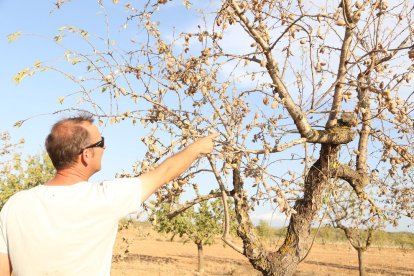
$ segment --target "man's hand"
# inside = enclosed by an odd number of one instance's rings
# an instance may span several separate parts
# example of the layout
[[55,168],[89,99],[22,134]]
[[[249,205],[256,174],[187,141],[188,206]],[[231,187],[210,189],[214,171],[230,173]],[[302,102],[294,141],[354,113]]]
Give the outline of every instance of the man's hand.
[[219,137],[219,133],[213,133],[205,137],[199,139],[195,142],[189,146],[196,150],[201,154],[207,154],[212,152],[214,147],[214,140],[218,135]]

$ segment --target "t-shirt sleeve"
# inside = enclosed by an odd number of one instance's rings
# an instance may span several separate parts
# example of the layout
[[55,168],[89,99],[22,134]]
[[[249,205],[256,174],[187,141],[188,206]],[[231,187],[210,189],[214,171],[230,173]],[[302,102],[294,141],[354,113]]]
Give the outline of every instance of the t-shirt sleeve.
[[115,216],[119,219],[131,213],[135,213],[139,210],[141,203],[140,198],[141,200],[142,187],[141,182],[139,178],[119,178],[114,180],[101,182],[101,184],[104,190],[107,195],[111,200],[111,208],[113,211]]
[[3,207],[0,213],[0,253],[3,253],[8,254],[8,249],[7,234],[6,225],[7,207],[7,202]]

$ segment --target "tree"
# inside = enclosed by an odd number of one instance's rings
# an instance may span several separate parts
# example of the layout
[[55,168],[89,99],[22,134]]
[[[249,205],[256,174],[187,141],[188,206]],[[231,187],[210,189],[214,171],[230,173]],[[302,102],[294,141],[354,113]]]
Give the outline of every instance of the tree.
[[55,170],[50,159],[46,153],[39,155],[28,156],[23,162],[21,154],[15,153],[10,161],[0,164],[0,208],[4,207],[3,206],[12,195],[18,192],[44,183],[53,177]]
[[1,141],[0,150],[0,165],[6,164],[7,160],[8,159],[4,157],[7,157],[20,145],[24,143],[24,139],[22,139],[18,142],[17,143],[13,143],[11,140],[10,134],[7,132],[0,132],[0,143]]
[[[386,215],[395,225],[402,216],[413,217],[413,183],[409,178],[413,162],[413,103],[410,85],[414,68],[411,60],[414,56],[413,41],[412,3],[407,0],[391,3],[384,0],[357,1],[343,0],[316,3],[290,0],[282,1],[256,0],[251,1],[225,0],[199,4],[184,1],[188,16],[199,12],[201,20],[191,28],[172,28],[164,17],[170,10],[168,1],[160,0],[125,4],[127,14],[123,25],[127,30],[138,27],[130,45],[112,43],[110,30],[101,40],[79,27],[63,26],[53,40],[65,50],[66,60],[75,67],[71,70],[59,69],[56,64],[39,63],[18,73],[15,78],[17,83],[24,77],[43,70],[61,72],[80,87],[80,101],[92,106],[77,105],[71,109],[87,108],[103,123],[108,119],[112,124],[128,119],[133,124],[140,122],[149,130],[142,140],[148,149],[145,161],[138,161],[135,167],[137,173],[151,168],[155,162],[176,148],[185,147],[191,141],[211,131],[218,131],[221,135],[217,152],[196,163],[186,175],[160,190],[157,195],[160,202],[172,202],[201,174],[210,179],[209,183],[216,183],[220,190],[195,197],[191,206],[214,197],[222,197],[225,213],[225,225],[229,223],[227,197],[233,197],[238,225],[237,233],[243,242],[243,249],[234,245],[224,230],[223,240],[247,257],[256,269],[267,275],[292,275],[312,246],[311,224],[320,214],[326,195],[336,190],[330,188],[332,180],[344,180],[363,203],[368,202],[373,216],[381,216],[386,213],[380,203],[384,202],[394,207]],[[266,204],[290,216],[286,239],[280,248],[266,249],[254,229],[249,212],[257,206]],[[84,41],[89,50],[69,50],[70,34]],[[101,101],[101,93],[110,97],[108,103]]]
[[193,206],[175,215],[171,211],[172,206],[165,203],[160,205],[156,208],[153,211],[152,217],[155,228],[158,232],[172,234],[171,239],[178,235],[185,238],[184,242],[192,241],[196,244],[198,253],[198,272],[203,272],[204,268],[204,261],[203,246],[213,244],[220,233],[222,232],[224,216],[221,201],[217,200],[211,201],[204,201],[200,203],[197,209]]
[[275,235],[275,231],[274,230],[269,224],[269,223],[264,220],[260,220],[258,225],[256,228],[259,236],[260,236],[264,238],[269,239]]
[[384,227],[385,222],[387,219],[385,215],[380,216],[370,211],[369,203],[360,200],[348,186],[347,183],[343,183],[335,185],[337,189],[331,196],[331,202],[332,202],[326,211],[329,215],[330,221],[333,227],[340,229],[344,232],[345,236],[353,248],[357,251],[358,255],[359,273],[361,276],[366,275],[364,259],[364,253],[372,244],[374,232]]
[[364,261],[363,254],[368,248],[371,245],[373,232],[374,232],[374,229],[360,230],[362,229],[354,228],[350,228],[343,225],[338,225],[338,228],[342,229],[344,231],[347,238],[350,243],[354,249],[356,249],[358,253],[359,275],[362,276],[366,275],[365,269],[365,265]]

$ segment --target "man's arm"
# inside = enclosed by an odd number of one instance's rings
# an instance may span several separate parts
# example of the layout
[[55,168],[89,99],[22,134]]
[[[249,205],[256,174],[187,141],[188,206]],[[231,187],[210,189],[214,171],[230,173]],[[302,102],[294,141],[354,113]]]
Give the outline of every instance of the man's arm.
[[10,276],[11,274],[11,266],[8,254],[2,253],[0,253],[0,276]]
[[190,167],[191,164],[202,154],[208,154],[213,150],[214,144],[214,139],[220,134],[214,133],[198,140],[180,152],[167,159],[152,171],[143,174],[139,177],[142,183],[142,187],[141,202],[145,201],[152,194],[160,187],[178,176]]

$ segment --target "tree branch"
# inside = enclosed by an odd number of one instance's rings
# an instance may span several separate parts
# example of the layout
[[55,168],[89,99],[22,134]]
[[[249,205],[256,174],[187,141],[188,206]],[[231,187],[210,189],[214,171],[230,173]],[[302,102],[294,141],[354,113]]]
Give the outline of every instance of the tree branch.
[[[178,209],[171,212],[167,215],[168,219],[171,219],[183,212],[184,212],[191,207],[201,202],[206,201],[212,198],[216,198],[221,197],[221,193],[219,192],[212,192],[208,194],[203,196],[198,197],[192,201],[187,202],[182,206]],[[231,195],[231,192],[228,192],[229,195]]]
[[410,166],[414,165],[414,156],[408,152],[406,148],[397,144],[391,139],[387,137],[376,132],[372,132],[371,135],[376,138],[383,143],[386,147],[390,147],[391,148],[399,154],[403,159],[407,161],[408,166]]
[[265,149],[257,150],[253,150],[245,149],[247,150],[237,149],[239,150],[247,153],[256,154],[265,154],[266,152],[271,153],[281,152],[287,149],[296,145],[302,144],[308,141],[304,138],[299,138],[301,139],[294,140],[290,142],[284,144],[278,145],[269,150]]
[[337,127],[326,130],[313,130],[313,134],[305,140],[309,143],[331,144],[333,145],[346,144],[350,142],[354,139],[355,134],[356,133],[350,129],[352,128],[346,127]]
[[259,32],[253,26],[248,19],[243,13],[242,10],[235,0],[230,1],[232,7],[239,18],[242,24],[246,29],[251,37],[259,44],[262,49],[267,61],[266,66],[268,73],[272,80],[272,84],[274,88],[274,93],[278,93],[280,98],[281,98],[285,108],[287,109],[300,133],[302,138],[307,138],[313,136],[313,130],[301,109],[296,105],[288,91],[282,80],[279,72],[277,68],[277,63],[274,59],[272,55],[268,44],[263,38]]
[[369,183],[369,179],[368,175],[364,172],[358,172],[349,166],[342,164],[340,164],[336,170],[335,172],[335,176],[348,182],[357,194],[358,195],[359,195],[364,192],[363,191],[364,187]]
[[[223,203],[224,215],[224,228],[222,238],[223,241],[233,249],[241,254],[244,254],[244,250],[229,240],[230,224],[230,218],[228,206],[227,201],[227,192],[225,189],[224,183],[211,157],[212,156],[208,156],[208,159],[213,171],[219,184],[221,192],[220,194],[222,198]],[[229,195],[233,195],[235,191],[232,191]]]
[[243,255],[244,255],[244,253],[243,248],[242,248],[239,246],[235,244],[226,237],[222,236],[222,238],[221,238],[223,241],[224,242],[228,245],[233,249],[239,253]]
[[[391,59],[399,50],[395,50],[381,59],[377,59],[375,54],[380,53],[377,49],[371,52],[371,65],[362,73],[358,74],[358,95],[359,107],[361,111],[362,115],[362,124],[360,133],[360,137],[358,147],[358,153],[356,163],[357,170],[360,172],[367,172],[367,158],[368,142],[369,136],[371,132],[371,120],[372,116],[371,112],[369,94],[369,90],[365,84],[368,83],[367,78],[369,78],[369,75],[376,66]],[[408,41],[408,37],[400,43],[399,47],[403,47]]]
[[348,58],[349,60],[350,50],[350,45],[352,41],[352,31],[347,25],[346,29],[341,50],[340,61],[338,67],[338,72],[335,89],[332,106],[327,123],[326,124],[326,128],[331,128],[337,124],[337,118],[341,109],[341,105],[343,96],[343,90],[347,71],[346,66]]
[[375,213],[381,213],[381,209],[377,206],[375,201],[366,193],[365,194],[364,188],[370,181],[369,177],[367,173],[362,171],[360,172],[356,171],[349,166],[341,164],[335,169],[335,176],[348,182],[354,190],[358,197],[362,200],[367,200],[371,205]]

